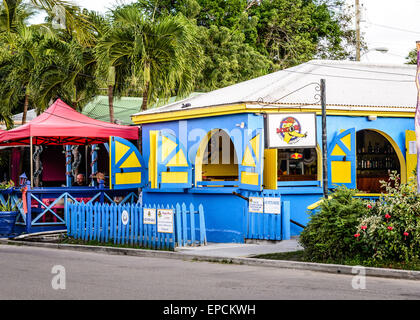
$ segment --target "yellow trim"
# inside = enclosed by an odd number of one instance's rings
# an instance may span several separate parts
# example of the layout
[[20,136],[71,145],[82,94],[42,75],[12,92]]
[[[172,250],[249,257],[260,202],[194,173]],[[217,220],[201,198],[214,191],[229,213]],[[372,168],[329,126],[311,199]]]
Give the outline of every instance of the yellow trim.
[[406,164],[407,168],[406,169],[407,177],[407,181],[411,180],[409,179],[416,176],[413,174],[413,172],[417,167],[417,154],[409,154],[409,142],[412,141],[416,141],[416,135],[415,131],[410,130],[406,130],[406,145],[405,143],[406,149]]
[[351,135],[350,133],[339,140],[341,140],[341,141],[347,148],[350,152],[354,152],[353,151],[351,148]]
[[378,197],[382,195],[379,193],[356,193],[355,196],[362,197],[367,197],[378,196]]
[[322,181],[323,169],[323,165],[322,163],[323,159],[322,155],[322,151],[319,145],[317,144],[316,148],[317,158],[317,179],[318,181]]
[[185,119],[224,115],[247,112],[246,108],[246,104],[235,104],[231,105],[215,106],[193,109],[187,110],[183,110],[153,114],[135,115],[132,116],[132,122],[136,124],[140,124],[157,122],[172,121]]
[[116,185],[129,184],[137,184],[141,183],[141,172],[128,172],[126,173],[116,173]]
[[331,161],[331,183],[351,183],[351,162],[349,161]]
[[[133,115],[131,118],[134,124],[143,124],[148,123],[172,121],[195,118],[199,118],[234,114],[243,113],[279,113],[302,112],[313,112],[319,115],[323,114],[321,108],[309,108],[297,106],[295,107],[281,105],[277,106],[263,107],[259,108],[254,105],[243,103],[237,104],[212,106],[193,109],[181,110],[166,112],[151,114],[145,114]],[[400,111],[393,111],[391,107],[389,111],[380,111],[368,110],[364,111],[356,110],[327,110],[326,114],[335,116],[339,115],[346,116],[364,116],[375,115],[378,117],[393,117],[414,118],[415,114],[415,110],[406,112]],[[361,106],[352,106],[356,108]]]
[[158,132],[160,131],[149,131],[150,147],[149,168],[149,180],[151,184],[151,188],[157,188],[157,142]]
[[113,189],[112,182],[112,166],[111,162],[112,158],[111,156],[112,152],[112,138],[110,135],[109,140],[109,171],[110,176],[109,183],[109,188],[112,189]]
[[[316,202],[312,204],[307,207],[308,210],[313,210],[317,208],[321,205],[321,204],[323,200],[324,202],[325,198],[323,198],[321,199]],[[328,196],[328,200],[330,200],[332,197],[333,196]]]
[[263,180],[264,188],[266,189],[277,190],[278,186],[277,187],[278,173],[278,150],[276,149],[265,149],[264,152],[264,163]]
[[248,172],[242,171],[241,174],[241,184],[256,185],[260,184],[258,182],[259,174],[257,173]]
[[260,157],[260,134],[257,134],[255,137],[250,140],[250,143],[252,147],[254,153],[256,157],[257,161],[259,161]]
[[161,181],[163,183],[188,183],[188,172],[162,172]]
[[161,151],[162,158],[161,160],[162,162],[166,160],[166,159],[173,150],[177,147],[177,143],[174,142],[170,139],[164,136],[162,136],[162,140]]
[[336,144],[331,154],[333,156],[343,156],[347,155],[345,153],[342,149],[338,144]]
[[188,164],[186,158],[181,148],[176,155],[168,162],[166,166],[169,167],[175,166],[180,167],[188,167]]
[[134,168],[141,167],[140,161],[139,160],[135,152],[132,152],[131,154],[124,162],[120,167],[121,168]]
[[248,146],[247,146],[245,151],[244,154],[242,162],[242,166],[245,166],[256,167],[256,165],[251,153],[251,152]]
[[121,143],[117,141],[115,143],[115,163],[118,163],[120,160],[127,152],[130,148],[124,144]]
[[196,154],[195,163],[195,182],[202,181],[203,161],[204,154],[211,136],[217,132],[219,130],[215,129],[212,129],[214,130],[209,131],[206,135],[201,141],[198,149]]

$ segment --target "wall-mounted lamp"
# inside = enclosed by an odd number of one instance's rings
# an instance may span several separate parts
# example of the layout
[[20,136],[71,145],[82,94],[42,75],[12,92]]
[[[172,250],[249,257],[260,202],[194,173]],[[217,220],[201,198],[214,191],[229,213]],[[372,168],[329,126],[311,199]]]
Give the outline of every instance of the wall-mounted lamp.
[[245,127],[245,123],[243,122],[239,123],[241,124],[236,124],[236,126],[241,128],[242,129],[246,128]]
[[375,115],[369,115],[368,118],[369,121],[373,121],[377,120],[377,116]]

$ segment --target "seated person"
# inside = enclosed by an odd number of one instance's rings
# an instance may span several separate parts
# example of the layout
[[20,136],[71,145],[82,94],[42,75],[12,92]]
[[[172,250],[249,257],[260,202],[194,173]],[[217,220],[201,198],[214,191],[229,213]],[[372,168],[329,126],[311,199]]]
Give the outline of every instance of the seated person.
[[76,181],[71,185],[74,186],[87,186],[85,179],[85,178],[84,174],[80,173],[76,176]]
[[92,176],[92,178],[96,178],[97,180],[97,185],[99,186],[102,180],[104,185],[105,185],[105,177],[104,173],[100,172],[97,172],[96,174]]

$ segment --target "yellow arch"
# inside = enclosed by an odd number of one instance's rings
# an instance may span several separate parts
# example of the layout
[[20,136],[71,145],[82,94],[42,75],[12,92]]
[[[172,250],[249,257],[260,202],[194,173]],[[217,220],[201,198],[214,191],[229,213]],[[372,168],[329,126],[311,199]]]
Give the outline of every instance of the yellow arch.
[[392,138],[392,137],[385,133],[377,129],[374,129],[368,128],[366,129],[362,129],[357,132],[359,132],[365,130],[370,130],[376,132],[380,134],[391,144],[395,151],[397,155],[400,165],[400,169],[401,183],[405,184],[406,182],[407,184],[407,175],[406,164],[404,156],[401,151],[398,145]]
[[[203,163],[203,159],[205,151],[207,147],[208,143],[213,135],[217,133],[221,130],[227,135],[228,135],[231,140],[231,138],[227,132],[221,129],[212,129],[203,137],[200,143],[196,154],[195,161],[195,182],[197,182],[202,181]],[[234,152],[237,159],[237,154],[235,148]]]

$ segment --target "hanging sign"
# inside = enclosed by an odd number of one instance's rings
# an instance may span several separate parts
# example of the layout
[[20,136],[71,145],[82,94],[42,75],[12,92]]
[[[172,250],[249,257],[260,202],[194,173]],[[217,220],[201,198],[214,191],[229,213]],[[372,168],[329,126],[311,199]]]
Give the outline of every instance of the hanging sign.
[[262,213],[264,212],[264,202],[263,198],[259,197],[249,197],[249,212]]
[[264,197],[264,213],[276,214],[280,214],[281,212],[281,201],[280,197]]
[[267,148],[316,148],[316,113],[291,113],[289,114],[267,114],[266,126]]
[[173,209],[158,209],[157,212],[157,231],[160,233],[173,233],[174,229]]
[[143,224],[156,224],[156,209],[154,208],[144,208],[143,211]]

